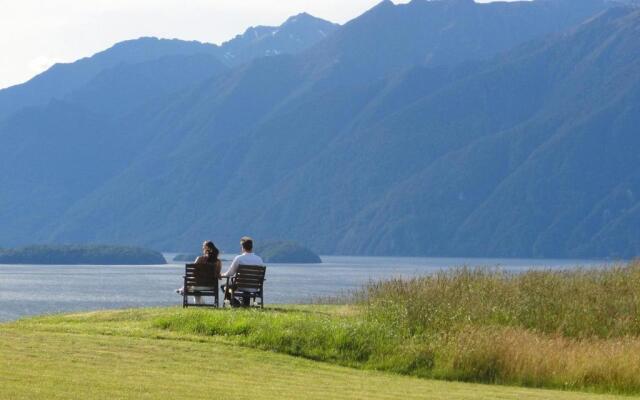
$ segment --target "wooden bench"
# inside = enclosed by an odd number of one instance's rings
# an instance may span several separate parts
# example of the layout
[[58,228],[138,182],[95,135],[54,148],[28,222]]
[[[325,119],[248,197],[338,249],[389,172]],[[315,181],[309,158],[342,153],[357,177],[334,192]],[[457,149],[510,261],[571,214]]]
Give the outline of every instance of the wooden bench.
[[[260,299],[259,305],[262,309],[264,305],[264,292],[263,287],[265,279],[266,267],[264,266],[240,265],[234,277],[227,277],[227,282],[225,286],[225,300],[232,300],[232,297],[241,302],[243,306],[249,306],[248,302],[252,300],[256,303],[258,298]],[[225,307],[224,301],[222,306]]]
[[[219,307],[219,302],[218,285],[220,277],[220,271],[215,264],[185,264],[185,271],[183,289],[183,308],[191,306],[202,307]],[[214,297],[214,304],[190,304],[188,301],[188,296]]]

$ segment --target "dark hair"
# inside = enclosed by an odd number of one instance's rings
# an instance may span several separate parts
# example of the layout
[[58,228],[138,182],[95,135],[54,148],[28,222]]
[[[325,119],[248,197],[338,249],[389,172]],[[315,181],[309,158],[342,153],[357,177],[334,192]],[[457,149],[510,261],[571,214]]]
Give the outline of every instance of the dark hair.
[[207,256],[207,263],[215,263],[218,261],[219,251],[212,241],[205,241],[203,245],[205,247],[205,251]]
[[253,240],[249,238],[242,238],[241,241],[241,245],[244,250],[248,252],[252,251],[253,247]]

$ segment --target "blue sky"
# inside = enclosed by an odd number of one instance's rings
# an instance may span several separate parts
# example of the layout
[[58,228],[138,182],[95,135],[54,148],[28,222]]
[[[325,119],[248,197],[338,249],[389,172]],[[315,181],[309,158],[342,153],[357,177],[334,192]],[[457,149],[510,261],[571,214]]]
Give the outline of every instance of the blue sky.
[[[0,88],[24,82],[57,62],[70,62],[95,53],[123,40],[146,36],[152,36],[218,43],[229,39],[252,25],[279,25],[289,16],[304,12],[339,23],[344,23],[377,4],[380,0],[140,0],[0,0]],[[394,3],[404,3],[408,0],[395,0]]]

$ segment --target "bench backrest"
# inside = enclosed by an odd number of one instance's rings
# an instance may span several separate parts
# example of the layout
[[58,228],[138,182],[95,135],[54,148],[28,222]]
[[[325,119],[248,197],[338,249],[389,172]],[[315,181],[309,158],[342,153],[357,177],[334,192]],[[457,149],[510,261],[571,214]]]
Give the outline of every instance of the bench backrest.
[[220,272],[215,264],[186,264],[185,269],[185,284],[188,286],[217,286],[218,283]]
[[240,288],[261,289],[265,278],[266,268],[265,266],[239,265],[235,277],[235,285]]

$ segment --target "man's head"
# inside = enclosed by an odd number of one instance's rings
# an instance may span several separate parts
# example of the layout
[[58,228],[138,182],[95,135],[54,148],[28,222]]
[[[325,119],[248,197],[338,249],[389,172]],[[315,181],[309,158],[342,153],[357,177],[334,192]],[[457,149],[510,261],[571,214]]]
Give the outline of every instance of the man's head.
[[246,236],[241,238],[240,243],[243,251],[248,253],[252,252],[253,248],[253,239],[250,237]]

